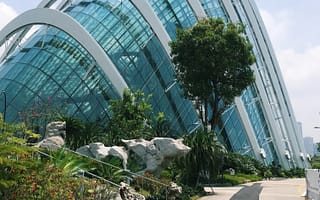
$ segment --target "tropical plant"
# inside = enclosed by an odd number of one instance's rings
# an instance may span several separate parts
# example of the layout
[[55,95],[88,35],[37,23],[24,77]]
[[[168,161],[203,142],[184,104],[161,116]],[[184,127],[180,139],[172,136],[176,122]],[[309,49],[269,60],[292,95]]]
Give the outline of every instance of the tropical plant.
[[102,199],[114,199],[114,190],[109,186],[94,179],[83,178],[79,178],[73,175],[80,169],[93,170],[91,163],[86,159],[64,151],[63,149],[57,152],[52,153],[51,157],[39,151],[38,148],[27,146],[27,142],[30,138],[39,136],[27,130],[21,125],[6,125],[6,129],[1,133],[0,138],[0,199],[17,199],[22,200],[45,199],[84,199],[93,200]]
[[232,152],[225,154],[224,165],[224,170],[226,170],[232,168],[237,172],[235,173],[254,174],[262,174],[262,172],[266,170],[266,168],[263,163],[247,155],[242,155],[238,153],[230,153]]
[[226,152],[225,148],[217,139],[216,135],[212,131],[208,132],[204,130],[205,131],[199,131],[189,134],[184,137],[184,143],[191,148],[190,152],[178,162],[179,168],[183,169],[182,174],[182,182],[188,185],[195,186],[201,182],[210,181],[216,179],[222,166],[222,161]]
[[[169,43],[172,55],[172,60],[175,65],[176,73],[176,77],[185,92],[185,95],[195,101],[198,108],[203,125],[207,128],[210,122],[212,130],[216,130],[216,126],[224,109],[230,105],[236,96],[240,96],[243,90],[248,86],[254,82],[254,76],[253,71],[250,66],[255,60],[252,50],[252,45],[248,43],[244,35],[244,26],[241,24],[226,23],[220,18],[216,19],[212,18],[202,20],[196,25],[189,29],[178,29],[177,34],[177,40]],[[208,112],[208,104],[212,112],[209,116]]]
[[166,119],[165,114],[162,112],[160,112],[156,117],[153,123],[152,128],[153,135],[157,137],[172,137],[170,130],[170,125],[168,119]]
[[93,160],[78,155],[72,152],[68,152],[65,148],[62,148],[56,151],[50,152],[50,157],[48,157],[50,161],[56,168],[61,170],[71,175],[75,175],[77,174],[79,170],[84,170],[88,171],[96,169],[94,168],[95,164]]
[[130,174],[127,174],[125,170],[123,169],[122,168],[122,161],[118,158],[110,156],[106,156],[102,161],[103,162],[96,163],[95,168],[92,172],[97,175],[101,177],[103,177],[108,180],[112,180],[112,182],[119,183],[123,180],[130,179]]
[[67,147],[73,150],[75,150],[80,147],[86,145],[90,143],[100,141],[103,136],[103,128],[99,123],[91,122],[84,122],[78,119],[66,116],[59,116],[57,119],[60,121],[65,121],[66,123],[66,136],[67,134],[65,141]]
[[108,145],[116,145],[121,143],[121,139],[127,139],[147,137],[151,135],[149,125],[150,127],[152,116],[151,106],[148,102],[149,96],[145,99],[143,92],[139,91],[132,93],[129,89],[125,89],[123,93],[123,99],[119,100],[110,100],[110,109],[112,112],[112,116],[107,126],[107,132],[104,143]]

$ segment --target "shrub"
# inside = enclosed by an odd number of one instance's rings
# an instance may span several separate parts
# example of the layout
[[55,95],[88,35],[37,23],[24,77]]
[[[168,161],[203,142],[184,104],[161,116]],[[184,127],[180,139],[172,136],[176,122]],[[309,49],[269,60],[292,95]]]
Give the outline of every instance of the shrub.
[[240,173],[233,176],[234,175],[225,174],[224,177],[224,186],[227,185],[231,184],[232,185],[237,185],[242,184],[248,182],[258,181],[262,180],[262,178],[256,175],[252,174],[240,174]]

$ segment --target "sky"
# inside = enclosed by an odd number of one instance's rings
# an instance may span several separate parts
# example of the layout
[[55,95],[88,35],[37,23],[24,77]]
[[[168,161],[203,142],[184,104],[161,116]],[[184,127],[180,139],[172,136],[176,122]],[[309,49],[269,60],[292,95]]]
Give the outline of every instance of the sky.
[[[315,142],[320,142],[320,129],[314,129],[315,125],[320,127],[320,89],[317,88],[320,86],[320,28],[318,20],[320,19],[320,0],[255,0],[259,9],[278,60],[282,74],[290,99],[294,112],[297,121],[302,123],[303,137],[313,137]],[[0,29],[16,16],[21,13],[29,9],[35,8],[41,0],[0,0]]]

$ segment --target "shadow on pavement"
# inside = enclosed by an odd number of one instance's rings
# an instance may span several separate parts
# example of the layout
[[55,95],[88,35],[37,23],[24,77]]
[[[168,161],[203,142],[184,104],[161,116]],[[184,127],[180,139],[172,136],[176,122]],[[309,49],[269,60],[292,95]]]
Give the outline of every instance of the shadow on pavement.
[[259,200],[259,196],[262,190],[262,188],[261,183],[254,183],[254,184],[250,186],[246,186],[244,187],[231,197],[230,200]]

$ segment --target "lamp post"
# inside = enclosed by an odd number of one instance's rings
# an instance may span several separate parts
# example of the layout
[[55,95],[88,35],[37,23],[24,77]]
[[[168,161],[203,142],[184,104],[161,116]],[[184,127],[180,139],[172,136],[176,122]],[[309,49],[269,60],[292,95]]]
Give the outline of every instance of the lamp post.
[[3,124],[2,131],[3,133],[6,121],[6,108],[7,106],[6,99],[7,101],[6,96],[6,92],[7,91],[3,90],[0,92],[3,94],[4,98],[4,103],[3,118]]
[[1,92],[4,96],[4,106],[3,117],[3,121],[6,122],[6,104],[7,106],[6,101],[6,92],[7,91],[3,90]]

